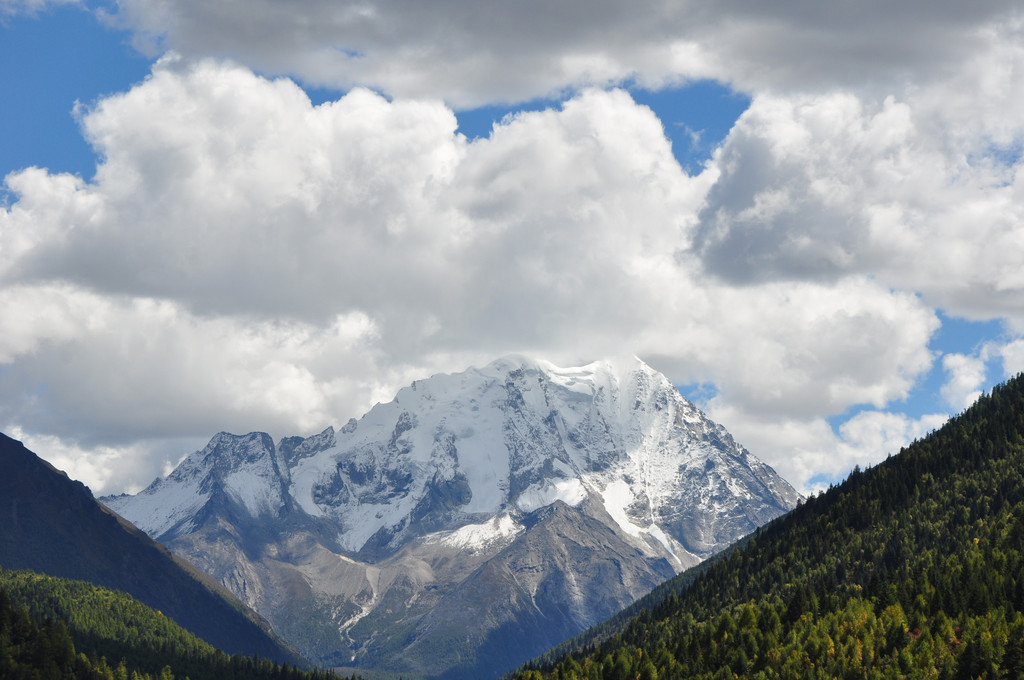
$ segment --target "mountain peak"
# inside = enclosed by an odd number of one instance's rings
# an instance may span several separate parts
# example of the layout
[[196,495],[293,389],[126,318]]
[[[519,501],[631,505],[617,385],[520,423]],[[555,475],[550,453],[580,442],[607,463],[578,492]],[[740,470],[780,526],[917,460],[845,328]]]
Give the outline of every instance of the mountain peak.
[[204,509],[211,501],[224,503],[228,499],[240,503],[251,516],[279,515],[285,505],[288,469],[279,456],[272,440],[267,433],[253,432],[243,435],[220,432],[214,435],[206,447],[190,455],[165,478],[159,478],[137,495],[109,497],[102,499],[115,510],[134,505],[132,521],[149,534],[162,540],[192,531],[198,524]]
[[[450,590],[487,564],[495,578],[565,589],[565,631],[589,624],[579,613],[633,600],[654,584],[658,574],[691,566],[797,504],[798,493],[677,392],[668,379],[634,356],[568,367],[513,354],[478,368],[418,380],[339,429],[329,428],[311,438],[284,438],[276,448],[261,432],[242,436],[221,433],[168,477],[135,496],[109,499],[115,509],[202,564],[240,596],[285,626],[294,625],[295,617],[265,607],[292,608],[293,588],[281,593],[282,569],[291,569],[288,582],[311,590],[306,607],[331,602],[321,633],[346,649],[343,655],[294,638],[299,647],[322,662],[351,661],[411,669],[424,662],[437,670],[440,660],[387,661],[391,633],[410,640],[407,625],[434,607],[464,607]],[[604,538],[557,545],[557,532],[539,533],[549,515],[614,537],[616,559],[608,562],[598,555]],[[577,572],[583,564],[605,564],[624,571],[604,593],[574,592],[572,583],[599,581]],[[520,592],[508,616],[530,629],[518,607],[533,607],[535,592]],[[562,575],[536,580],[512,572],[547,563]],[[477,577],[474,588],[492,589],[490,578]],[[498,626],[489,611],[478,614]],[[309,635],[300,625],[294,635]]]
[[[780,512],[793,506],[799,495],[677,392],[668,379],[635,356],[597,361],[569,368],[523,355],[507,355],[480,368],[418,380],[341,429],[328,428],[311,438],[284,438],[277,448],[266,433],[216,434],[204,449],[191,455],[165,480],[159,480],[133,499],[109,499],[115,507],[129,513],[148,533],[164,537],[193,531],[204,506],[220,491],[253,516],[279,517],[289,502],[333,531],[342,550],[383,556],[400,548],[405,542],[438,529],[452,530],[504,512],[525,513],[558,501],[576,506],[588,497],[598,501],[617,526],[648,550],[682,568],[720,548],[765,518],[760,503]],[[736,515],[723,531],[706,527],[696,531],[675,515],[683,494],[694,494]],[[743,493],[731,491],[738,479]]]
[[565,379],[591,379],[599,375],[611,376],[620,382],[634,373],[641,372],[650,375],[661,375],[635,355],[623,355],[615,357],[607,357],[576,366],[563,367],[547,360],[525,354],[513,353],[501,357],[478,369],[471,369],[485,374],[505,375],[517,370],[542,373],[552,376],[561,376]]

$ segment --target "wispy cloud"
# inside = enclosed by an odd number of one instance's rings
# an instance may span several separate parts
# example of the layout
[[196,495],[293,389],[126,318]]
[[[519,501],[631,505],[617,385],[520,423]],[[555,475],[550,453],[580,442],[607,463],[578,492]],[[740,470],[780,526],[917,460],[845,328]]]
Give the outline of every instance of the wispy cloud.
[[34,15],[60,5],[81,5],[81,0],[0,0],[0,23],[5,19],[20,15]]

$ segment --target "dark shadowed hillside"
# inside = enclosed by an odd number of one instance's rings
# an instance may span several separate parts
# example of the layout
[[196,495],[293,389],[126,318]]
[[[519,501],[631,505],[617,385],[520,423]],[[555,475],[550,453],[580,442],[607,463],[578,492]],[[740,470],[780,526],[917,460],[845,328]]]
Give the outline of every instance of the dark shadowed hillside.
[[160,611],[197,636],[228,653],[255,654],[282,662],[302,662],[298,656],[275,638],[266,623],[211,580],[95,500],[87,488],[46,463],[17,441],[0,434],[0,566],[12,569],[26,569],[55,576],[81,580],[128,593],[146,605]]

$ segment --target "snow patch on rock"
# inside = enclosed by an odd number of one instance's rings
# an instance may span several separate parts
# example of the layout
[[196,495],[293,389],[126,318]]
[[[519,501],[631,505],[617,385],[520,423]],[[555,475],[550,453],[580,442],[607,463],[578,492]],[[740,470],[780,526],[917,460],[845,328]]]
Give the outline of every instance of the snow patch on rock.
[[160,483],[164,480],[159,480],[149,487],[150,493],[132,496],[124,495],[101,498],[103,503],[116,512],[132,521],[138,528],[154,538],[158,538],[177,528],[180,533],[187,533],[194,528],[193,518],[209,500],[211,494],[199,492],[198,484],[180,484]]
[[520,524],[509,514],[502,514],[486,522],[477,524],[468,524],[440,538],[439,542],[448,547],[474,552],[478,552],[492,547],[497,543],[506,543],[523,531],[524,527]]
[[580,479],[574,478],[570,479],[546,479],[530,486],[521,493],[516,502],[519,509],[528,513],[551,504],[560,500],[571,506],[577,506],[589,495]]

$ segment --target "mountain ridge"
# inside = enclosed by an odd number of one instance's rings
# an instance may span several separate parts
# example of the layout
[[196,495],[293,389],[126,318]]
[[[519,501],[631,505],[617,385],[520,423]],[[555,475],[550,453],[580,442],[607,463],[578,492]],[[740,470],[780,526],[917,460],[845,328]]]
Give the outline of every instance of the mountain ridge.
[[[140,494],[103,499],[148,532],[205,569],[273,622],[276,629],[321,663],[375,667],[455,679],[468,668],[493,673],[512,667],[485,638],[507,624],[529,640],[530,649],[540,651],[615,612],[664,580],[795,505],[799,494],[682,397],[666,378],[636,358],[622,365],[604,361],[568,369],[514,355],[457,374],[440,374],[415,382],[338,430],[330,427],[310,438],[284,438],[276,446],[263,432],[238,436],[222,433]],[[518,580],[530,584],[526,592],[492,605],[474,589],[483,572],[515,594]],[[468,637],[437,618],[449,602],[461,602],[461,611],[485,623]],[[618,556],[622,577],[609,585],[587,578],[585,563],[600,564],[603,550]],[[553,511],[589,559],[576,559],[563,550],[567,540],[541,530]],[[526,578],[527,564],[514,556],[542,552],[559,558],[545,563],[543,578]],[[526,621],[549,602],[562,602],[539,626]],[[513,645],[515,658],[525,661],[526,648]],[[427,654],[427,639],[445,652]],[[603,544],[591,539],[606,532]]]

